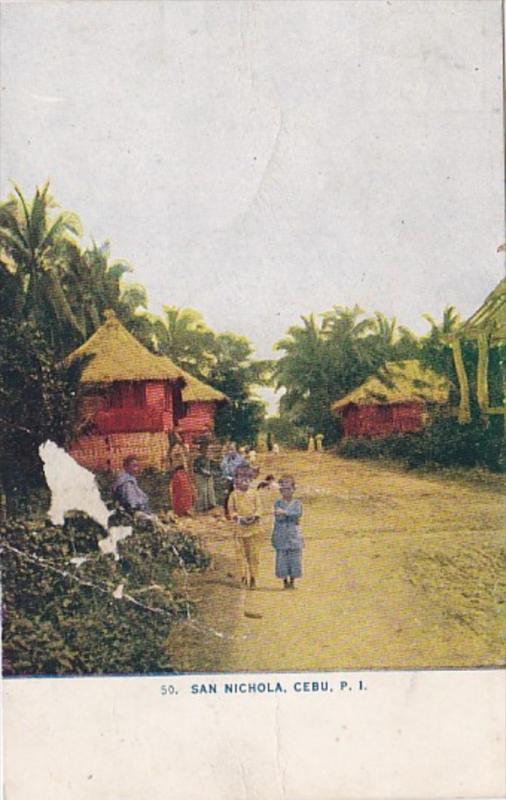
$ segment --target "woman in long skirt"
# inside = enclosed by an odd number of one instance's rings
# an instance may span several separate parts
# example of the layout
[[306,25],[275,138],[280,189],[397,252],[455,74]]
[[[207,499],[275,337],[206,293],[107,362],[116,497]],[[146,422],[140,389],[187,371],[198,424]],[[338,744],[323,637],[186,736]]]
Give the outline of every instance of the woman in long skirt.
[[170,482],[170,490],[172,510],[178,516],[185,516],[190,514],[194,500],[194,495],[188,471],[188,461],[186,449],[178,432],[171,432],[169,435],[169,447],[170,445],[169,458],[171,475]]
[[207,443],[202,443],[199,448],[199,454],[195,459],[193,463],[193,471],[195,479],[197,491],[197,497],[196,510],[200,512],[206,512],[216,506],[216,499],[214,485],[214,479],[211,468],[211,462],[208,453],[208,447]]

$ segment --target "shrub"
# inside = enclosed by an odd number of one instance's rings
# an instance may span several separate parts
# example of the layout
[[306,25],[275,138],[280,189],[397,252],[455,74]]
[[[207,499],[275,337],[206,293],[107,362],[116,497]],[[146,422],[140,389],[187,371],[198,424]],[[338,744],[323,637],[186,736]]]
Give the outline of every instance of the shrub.
[[[205,569],[210,560],[196,539],[178,531],[144,533],[136,527],[131,536],[118,544],[119,560],[99,554],[98,539],[104,536],[96,524],[81,514],[67,520],[63,527],[51,526],[35,529],[29,526],[11,523],[0,529],[0,540],[2,544],[3,634],[4,675],[51,675],[167,672],[172,669],[166,642],[172,623],[188,611],[188,603],[181,578],[181,572]],[[146,607],[136,605],[127,598],[115,599],[111,594],[122,583],[124,592]],[[85,557],[86,561],[79,565],[69,563],[72,557]]]
[[466,425],[460,425],[456,419],[441,417],[419,433],[403,434],[382,438],[362,438],[342,440],[337,449],[337,453],[344,457],[355,458],[394,459],[404,463],[410,467],[417,467],[426,464],[436,464],[442,466],[484,466],[494,471],[504,471],[506,467],[506,453],[504,445],[503,419],[491,418],[486,426],[479,418]]
[[6,494],[8,515],[30,513],[34,505],[44,504],[48,499],[38,447],[45,440],[50,439],[60,445],[65,444],[71,434],[75,418],[79,376],[82,365],[78,363],[68,368],[61,364],[55,364],[54,354],[35,324],[4,318],[0,327],[0,405],[1,409],[0,448],[2,455],[0,462],[0,487]]

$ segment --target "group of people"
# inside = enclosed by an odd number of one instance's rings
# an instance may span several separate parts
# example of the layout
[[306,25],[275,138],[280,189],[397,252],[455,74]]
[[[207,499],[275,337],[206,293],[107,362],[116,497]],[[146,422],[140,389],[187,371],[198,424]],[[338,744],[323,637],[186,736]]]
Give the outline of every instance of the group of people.
[[324,437],[322,433],[315,434],[317,435],[310,434],[308,438],[308,442],[307,449],[308,452],[323,452],[323,441]]
[[284,589],[294,589],[296,579],[302,576],[302,558],[303,540],[300,528],[300,521],[302,514],[302,502],[294,497],[295,487],[295,478],[290,475],[283,475],[276,485],[274,477],[270,476],[264,481],[260,482],[256,488],[252,487],[252,471],[246,467],[238,467],[235,473],[233,489],[229,497],[228,506],[229,517],[236,525],[234,536],[238,568],[241,584],[252,589],[256,588],[259,569],[259,559],[263,528],[261,522],[265,506],[260,495],[262,489],[272,490],[277,488],[281,496],[273,502],[273,524],[271,536],[271,543],[276,553],[275,566],[275,576],[282,580]]
[[[286,589],[294,588],[295,580],[302,576],[302,555],[303,541],[299,525],[302,514],[302,502],[294,497],[295,481],[292,475],[283,475],[277,482],[271,474],[253,486],[253,482],[258,476],[258,470],[255,466],[256,453],[239,451],[232,441],[227,447],[220,464],[220,472],[224,482],[224,511],[226,518],[233,523],[238,575],[241,585],[255,590],[258,578],[260,549],[265,528],[262,522],[267,513],[273,515],[271,542],[276,554],[275,573]],[[170,490],[173,512],[179,516],[190,514],[193,509],[204,512],[217,507],[214,483],[215,472],[209,450],[209,440],[203,439],[198,446],[198,453],[190,465],[189,451],[178,433],[172,431],[169,437]],[[140,469],[139,460],[133,454],[124,460],[123,469],[114,482],[113,495],[116,502],[124,509],[138,516],[156,518],[152,513],[147,495],[140,487],[137,480]],[[281,495],[273,502],[273,493]],[[190,476],[190,468],[194,481]]]
[[[224,488],[224,509],[228,517],[228,500],[233,488],[235,471],[239,467],[247,468],[255,472],[256,453],[253,449],[245,448],[238,449],[234,441],[225,446],[221,461],[217,461],[215,452],[211,458],[211,437],[203,436],[197,442],[197,452],[192,458],[189,449],[177,431],[171,431],[168,438],[168,453],[169,491],[173,513],[180,517],[192,515],[193,511],[204,513],[213,509],[217,506],[215,479],[221,480]],[[147,496],[140,488],[136,480],[140,469],[136,455],[130,455],[124,460],[122,472],[117,476],[113,488],[114,499],[126,510],[137,512],[148,513],[149,503]]]

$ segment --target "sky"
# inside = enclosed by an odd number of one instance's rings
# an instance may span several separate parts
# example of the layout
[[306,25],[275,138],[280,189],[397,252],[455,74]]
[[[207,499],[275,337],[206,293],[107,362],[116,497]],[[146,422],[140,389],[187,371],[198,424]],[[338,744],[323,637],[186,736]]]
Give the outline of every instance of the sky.
[[496,252],[504,237],[501,2],[448,1],[296,2],[156,2],[83,2],[2,3],[0,188],[4,199],[15,181],[28,196],[47,178],[60,205],[79,214],[88,237],[111,242],[113,257],[125,258],[135,267],[131,279],[147,286],[151,310],[158,312],[164,303],[198,309],[212,329],[243,334],[252,341],[259,357],[272,357],[272,345],[304,314],[357,303],[368,312],[380,310],[420,333],[428,328],[421,315],[427,312],[438,317],[449,302],[467,317],[504,275],[504,255]]

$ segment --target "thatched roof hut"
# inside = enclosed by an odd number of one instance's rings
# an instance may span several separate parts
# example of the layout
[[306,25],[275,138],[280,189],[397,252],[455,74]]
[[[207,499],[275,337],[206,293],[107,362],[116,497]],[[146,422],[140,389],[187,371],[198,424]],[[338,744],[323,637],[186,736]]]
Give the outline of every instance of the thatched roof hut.
[[81,382],[88,384],[105,384],[122,381],[178,380],[183,379],[184,371],[179,368],[167,357],[153,354],[142,345],[120,322],[112,310],[106,312],[106,320],[85,343],[72,352],[66,359],[70,362],[78,358],[91,357],[82,372]]
[[217,404],[226,400],[225,395],[192,376],[174,364],[169,358],[151,353],[122,325],[113,312],[107,311],[105,323],[81,346],[71,353],[67,360],[71,362],[78,358],[85,358],[81,381],[86,389],[80,405],[79,422],[80,437],[71,445],[71,452],[80,463],[93,469],[118,468],[126,454],[136,453],[144,466],[162,467],[167,453],[167,433],[177,426],[188,443],[201,434],[211,432],[214,427],[214,418]]
[[387,362],[375,376],[371,376],[366,382],[335,402],[331,408],[334,414],[339,415],[342,420],[344,436],[384,436],[400,433],[414,432],[423,428],[426,422],[428,410],[432,407],[446,404],[449,398],[450,384],[446,378],[425,367],[417,360],[407,360],[396,362]]

